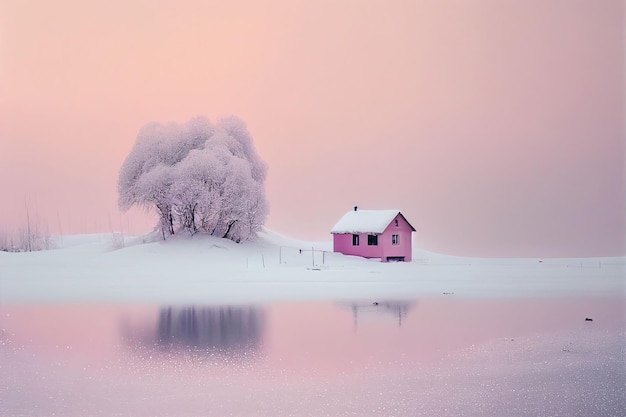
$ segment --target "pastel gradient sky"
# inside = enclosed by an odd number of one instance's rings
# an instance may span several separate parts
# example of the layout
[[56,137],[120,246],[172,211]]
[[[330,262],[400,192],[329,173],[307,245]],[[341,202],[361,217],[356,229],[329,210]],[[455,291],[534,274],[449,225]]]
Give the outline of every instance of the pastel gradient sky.
[[53,232],[78,233],[121,229],[134,232],[146,231],[152,221],[137,210],[121,216],[117,208],[116,176],[142,125],[151,122],[185,121],[199,113],[214,120],[234,113],[247,123],[259,152],[270,167],[266,190],[272,210],[266,226],[278,232],[303,239],[328,240],[331,227],[349,208],[399,208],[417,229],[414,244],[425,249],[452,254],[487,256],[580,256],[624,254],[626,229],[625,114],[625,34],[626,8],[624,0],[411,0],[271,1],[61,0],[53,1],[0,0],[0,230],[16,229],[25,225],[25,207]]

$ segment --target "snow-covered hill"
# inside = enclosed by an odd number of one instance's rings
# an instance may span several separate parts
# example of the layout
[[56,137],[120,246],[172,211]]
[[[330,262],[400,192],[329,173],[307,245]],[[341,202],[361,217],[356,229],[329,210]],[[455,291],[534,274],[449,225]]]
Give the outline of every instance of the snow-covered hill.
[[461,297],[524,297],[609,296],[624,295],[625,258],[529,259],[489,259],[454,257],[415,249],[412,263],[387,263],[333,253],[331,242],[300,241],[265,230],[255,242],[240,244],[206,235],[177,235],[163,242],[155,236],[125,237],[108,234],[96,235],[66,236],[59,240],[60,249],[27,253],[0,253],[0,302],[85,302],[89,301],[195,303],[222,302],[265,302],[281,300],[336,299],[378,299],[450,296]]

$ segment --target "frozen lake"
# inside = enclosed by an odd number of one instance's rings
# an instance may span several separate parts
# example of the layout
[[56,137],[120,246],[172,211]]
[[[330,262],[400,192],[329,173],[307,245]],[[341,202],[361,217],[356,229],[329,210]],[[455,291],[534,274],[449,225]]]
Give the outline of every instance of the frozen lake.
[[50,303],[46,304],[3,303],[0,307],[0,415],[8,416],[427,416],[623,416],[626,405],[625,305],[623,296],[525,299],[473,299],[444,294],[421,299],[274,302],[248,305],[187,305]]

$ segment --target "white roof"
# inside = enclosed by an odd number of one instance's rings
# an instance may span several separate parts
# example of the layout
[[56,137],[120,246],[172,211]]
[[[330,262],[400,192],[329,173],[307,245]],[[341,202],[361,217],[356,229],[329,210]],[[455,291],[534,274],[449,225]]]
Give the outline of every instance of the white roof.
[[346,213],[335,225],[332,229],[330,233],[382,233],[392,221],[400,212],[399,210],[365,210],[357,209]]

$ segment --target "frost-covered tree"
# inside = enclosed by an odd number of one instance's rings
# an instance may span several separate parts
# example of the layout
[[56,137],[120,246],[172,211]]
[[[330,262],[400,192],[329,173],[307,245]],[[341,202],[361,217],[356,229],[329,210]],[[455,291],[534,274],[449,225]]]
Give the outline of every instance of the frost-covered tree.
[[231,138],[236,144],[231,144],[232,148],[231,153],[244,159],[249,162],[251,171],[252,178],[256,181],[262,183],[265,179],[267,169],[265,163],[261,160],[254,147],[252,138],[248,132],[245,123],[240,119],[234,116],[219,120],[218,126],[226,133],[226,138]]
[[267,167],[259,156],[244,122],[234,116],[221,120],[214,126],[205,117],[197,117],[182,125],[150,123],[141,129],[134,146],[121,168],[118,181],[119,205],[123,211],[135,206],[154,210],[159,216],[163,239],[181,229],[193,234],[200,231],[231,239],[238,242],[253,239],[264,223],[268,210],[264,187]]
[[[141,175],[138,179],[134,188],[136,198],[133,204],[149,209],[154,208],[159,216],[161,230],[164,238],[168,235],[174,234],[173,213],[174,204],[172,196],[175,180],[173,167],[163,164],[159,164]],[[122,209],[131,206],[121,206]]]

